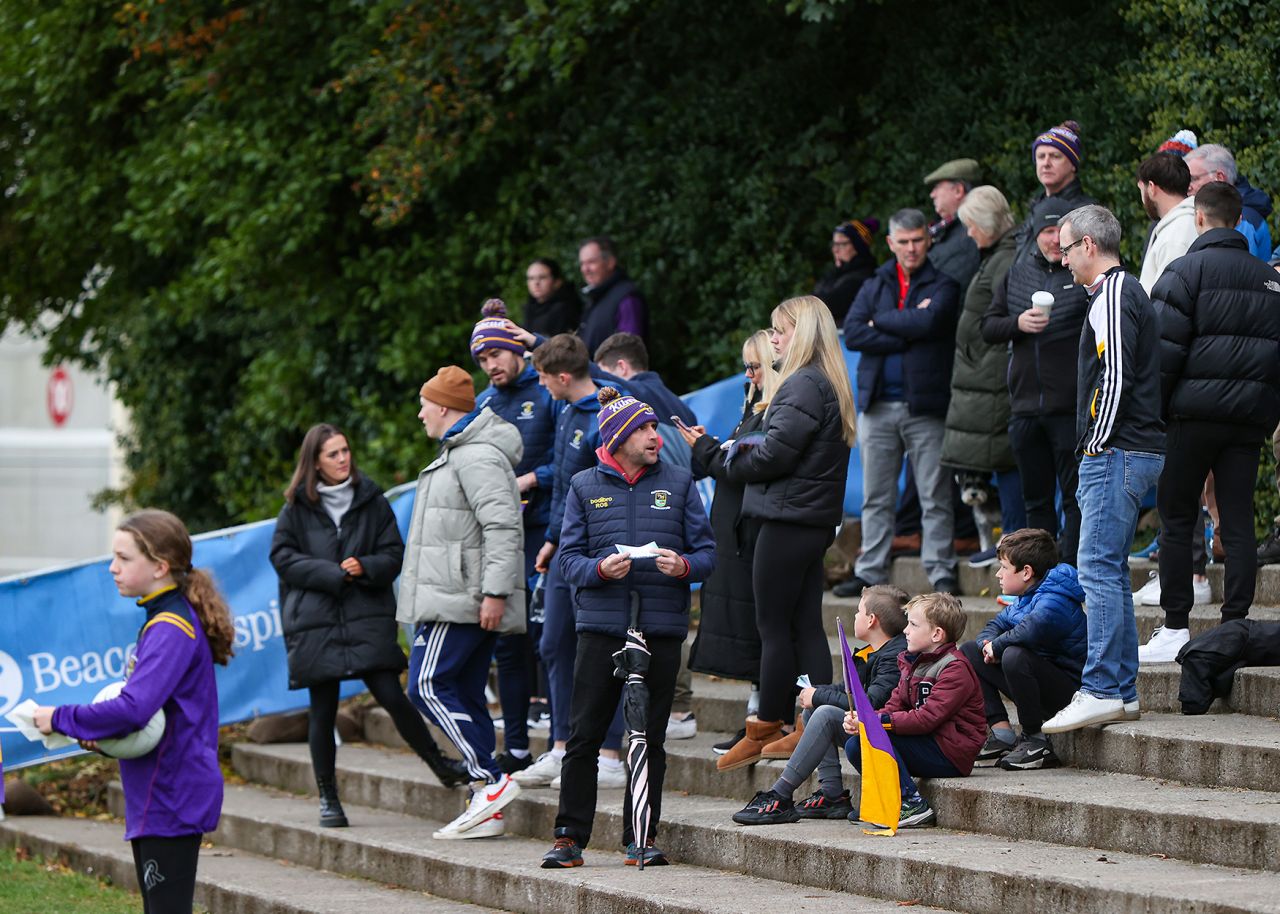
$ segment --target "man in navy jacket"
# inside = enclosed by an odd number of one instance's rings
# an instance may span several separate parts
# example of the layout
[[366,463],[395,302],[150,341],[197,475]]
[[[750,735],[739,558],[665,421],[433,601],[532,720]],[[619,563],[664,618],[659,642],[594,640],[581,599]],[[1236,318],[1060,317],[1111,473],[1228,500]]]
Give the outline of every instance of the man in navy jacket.
[[[515,471],[521,497],[524,534],[525,580],[533,578],[536,555],[546,539],[555,468],[553,449],[556,421],[561,409],[548,390],[539,383],[537,371],[524,360],[525,345],[507,326],[505,306],[500,299],[489,299],[482,308],[482,319],[475,325],[469,345],[473,357],[492,382],[476,399],[477,410],[486,406],[519,430],[525,451]],[[534,647],[541,636],[542,622],[527,619],[527,631],[500,635],[494,654],[498,669],[498,686],[503,714],[505,751],[496,758],[500,767],[509,775],[532,765],[527,717],[534,686],[531,675],[535,660]]]
[[[561,795],[555,830],[556,845],[543,857],[543,868],[573,867],[582,864],[581,850],[589,843],[597,799],[596,756],[620,700],[623,683],[614,676],[613,654],[624,647],[634,597],[639,596],[638,629],[644,634],[651,656],[648,673],[648,801],[652,817],[647,836],[632,834],[630,784],[624,802],[624,843],[628,845],[627,864],[663,865],[668,861],[654,846],[665,770],[665,736],[688,619],[690,582],[705,580],[714,567],[715,544],[706,512],[689,471],[662,461],[656,415],[648,405],[607,386],[600,391],[598,466],[576,474],[567,493],[558,559],[563,577],[571,587],[577,618],[578,647],[574,670],[571,734],[562,768]],[[643,557],[617,551],[617,546],[641,546],[652,542],[659,548]]]
[[949,400],[960,292],[957,282],[939,271],[928,261],[929,237],[925,217],[919,210],[903,209],[889,220],[889,242],[896,259],[881,266],[859,292],[845,319],[845,346],[861,353],[856,380],[860,454],[863,467],[862,552],[847,590],[858,591],[865,585],[886,582],[903,454],[910,455],[922,506],[922,562],[934,589],[954,593],[957,588],[953,540],[952,483],[940,460],[945,418]]

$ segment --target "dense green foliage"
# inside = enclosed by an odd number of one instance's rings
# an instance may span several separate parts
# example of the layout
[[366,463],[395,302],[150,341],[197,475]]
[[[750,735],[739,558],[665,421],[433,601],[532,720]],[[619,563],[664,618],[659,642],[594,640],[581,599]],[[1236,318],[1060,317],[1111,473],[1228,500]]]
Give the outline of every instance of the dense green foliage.
[[1035,189],[1028,146],[1038,131],[1071,116],[1083,124],[1085,186],[1133,226],[1127,250],[1136,254],[1146,230],[1132,179],[1137,162],[1180,126],[1233,146],[1255,185],[1280,189],[1276,80],[1280,10],[1262,3],[1155,0],[949,4],[872,3],[865,0],[756,0],[731,7],[709,0],[543,0],[448,3],[177,0],[12,0],[0,6],[0,164],[0,321],[45,328],[53,356],[104,364],[132,415],[127,500],[168,506],[202,529],[275,511],[303,429],[322,418],[348,426],[362,466],[384,485],[411,477],[431,451],[414,417],[417,385],[442,362],[469,364],[464,343],[484,297],[524,301],[523,268],[530,257],[550,254],[572,265],[580,236],[611,233],[652,303],[655,359],[674,388],[690,388],[732,370],[739,341],[782,296],[807,289],[823,266],[829,227],[848,215],[885,215],[902,205],[929,205],[920,177],[944,159],[972,154],[1016,203]]

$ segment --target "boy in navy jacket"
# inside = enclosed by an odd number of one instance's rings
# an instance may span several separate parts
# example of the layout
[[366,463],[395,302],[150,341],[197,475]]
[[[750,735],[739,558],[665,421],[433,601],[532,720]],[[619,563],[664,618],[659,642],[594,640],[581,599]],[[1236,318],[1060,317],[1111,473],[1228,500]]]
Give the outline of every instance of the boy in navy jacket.
[[[562,768],[560,805],[555,825],[555,846],[543,857],[543,868],[577,867],[590,839],[597,798],[596,757],[622,695],[623,681],[614,676],[613,654],[624,647],[634,597],[639,596],[638,628],[644,635],[651,654],[646,680],[649,693],[647,728],[650,823],[647,836],[631,834],[631,790],[628,782],[623,814],[627,864],[664,865],[667,858],[654,846],[665,770],[665,734],[688,625],[689,583],[705,579],[714,567],[715,545],[706,513],[688,470],[661,461],[657,417],[649,406],[606,386],[600,392],[598,466],[576,474],[567,493],[558,557],[563,578],[571,587],[579,645],[574,666],[571,732]],[[637,558],[615,550],[618,545],[636,546],[656,542],[656,554]]]
[[[992,731],[975,764],[1021,770],[1058,766],[1049,737],[1041,732],[1043,721],[1067,705],[1080,683],[1087,646],[1087,621],[1082,606],[1084,595],[1073,566],[1058,563],[1058,552],[1052,536],[1044,530],[1027,528],[1002,537],[997,548],[999,564],[997,576],[1004,594],[1019,598],[989,622],[975,640],[962,645],[961,650],[977,671],[983,692],[986,717]],[[1017,742],[1001,697],[1002,692],[1015,703],[1023,736]]]

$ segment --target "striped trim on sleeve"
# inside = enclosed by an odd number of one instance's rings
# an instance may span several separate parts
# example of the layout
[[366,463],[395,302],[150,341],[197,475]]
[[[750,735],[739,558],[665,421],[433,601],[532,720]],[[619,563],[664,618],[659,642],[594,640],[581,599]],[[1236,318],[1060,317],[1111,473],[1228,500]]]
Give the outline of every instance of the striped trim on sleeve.
[[1085,453],[1098,454],[1105,448],[1114,431],[1123,395],[1123,345],[1121,325],[1123,272],[1118,271],[1106,277],[1091,307],[1088,319],[1093,329],[1099,358],[1102,365],[1094,401],[1095,419],[1084,446]]
[[154,625],[158,623],[163,622],[173,625],[178,628],[194,641],[196,637],[194,629],[190,621],[172,612],[161,612],[146,623],[143,628],[144,633]]

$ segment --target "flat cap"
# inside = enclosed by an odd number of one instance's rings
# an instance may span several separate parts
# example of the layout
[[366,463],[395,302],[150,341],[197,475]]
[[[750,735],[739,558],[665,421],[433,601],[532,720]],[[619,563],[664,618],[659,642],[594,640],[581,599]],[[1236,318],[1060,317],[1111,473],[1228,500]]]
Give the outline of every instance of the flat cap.
[[973,185],[981,184],[981,170],[978,162],[970,158],[962,158],[949,161],[940,166],[924,178],[924,185],[930,186],[945,180],[968,182]]

